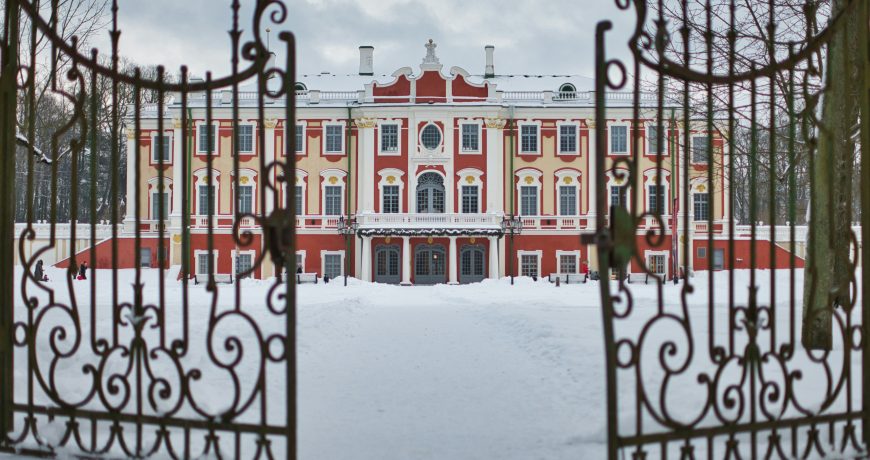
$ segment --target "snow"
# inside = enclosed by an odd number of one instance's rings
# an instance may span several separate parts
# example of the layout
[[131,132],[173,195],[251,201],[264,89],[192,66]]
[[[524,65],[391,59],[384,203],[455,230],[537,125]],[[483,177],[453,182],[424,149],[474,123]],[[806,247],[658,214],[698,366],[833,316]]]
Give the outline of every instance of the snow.
[[[512,287],[508,279],[485,281],[476,285],[399,287],[351,280],[345,288],[340,278],[328,284],[303,285],[298,287],[299,428],[300,458],[413,459],[518,459],[605,458],[607,433],[604,346],[599,283],[560,286],[520,277]],[[202,378],[191,383],[200,410],[219,416],[234,405],[233,377],[213,364],[204,344],[212,341],[216,359],[225,364],[239,358],[240,393],[250,394],[261,357],[253,324],[231,314],[236,286],[219,285],[216,311],[225,314],[210,338],[206,326],[212,298],[203,285],[190,285],[191,349],[182,366],[202,368]],[[702,273],[692,280],[697,291],[687,296],[696,347],[688,374],[671,382],[666,402],[680,421],[695,418],[707,395],[696,379],[699,372],[712,369],[707,350],[707,275]],[[239,301],[264,337],[284,331],[283,316],[269,311],[262,300],[268,296],[272,281],[242,280]],[[658,291],[655,285],[631,284],[634,309],[626,319],[616,321],[617,337],[635,336],[657,310]],[[88,392],[91,377],[82,372],[82,363],[98,363],[82,351],[59,361],[60,390],[66,400],[77,400]],[[809,407],[819,407],[827,382],[818,364],[813,364],[801,348],[789,367],[820,370],[806,373],[796,387]],[[283,364],[267,363],[268,421],[283,423]],[[715,275],[715,344],[727,347],[727,271]],[[620,425],[623,433],[630,434],[635,422],[633,373],[619,371]],[[111,329],[106,306],[111,300],[110,271],[97,270],[97,331],[105,338]],[[169,338],[180,336],[181,286],[170,276],[165,277]],[[788,339],[788,271],[777,272],[777,344]],[[658,344],[646,344],[642,350],[642,362],[655,363],[641,370],[644,385],[656,396],[664,375],[658,364]],[[89,336],[90,282],[73,281],[85,339]],[[651,329],[654,341],[672,340],[684,346],[677,321],[663,319]],[[48,268],[49,287],[55,290],[57,302],[68,303],[68,282],[61,269]],[[663,311],[679,315],[681,285],[663,285]],[[158,302],[157,270],[143,270],[145,303]],[[746,305],[749,273],[743,270],[736,273],[735,305]],[[39,362],[50,363],[46,325],[42,325],[37,336]],[[135,272],[120,270],[121,299],[130,300]],[[770,271],[759,271],[759,302],[768,304]],[[839,375],[844,345],[839,340],[829,358],[834,378]],[[166,355],[154,361],[177,394],[178,380],[173,378]],[[16,366],[16,399],[25,399],[26,368]],[[156,312],[146,312],[145,338],[148,343],[159,343],[156,331],[149,328]],[[106,364],[123,373],[127,360],[113,355]],[[71,325],[68,316],[55,313],[43,321]],[[16,293],[17,321],[27,319],[21,296]],[[796,271],[798,320],[803,274]],[[683,348],[667,362],[677,365],[687,358]],[[28,297],[47,298],[29,282]],[[279,357],[281,347],[272,342],[265,353]],[[72,350],[71,337],[57,342],[61,350]],[[256,422],[256,406],[239,421]],[[234,347],[226,348],[229,333],[240,339]],[[170,410],[171,397],[152,413]],[[276,437],[272,445],[279,453],[283,445]],[[45,439],[58,437],[56,425]],[[762,332],[758,341],[765,344],[770,337]],[[853,367],[860,370],[860,362],[853,353]],[[191,408],[183,408],[179,414],[192,416]],[[707,413],[701,424],[715,423]],[[129,325],[121,333],[129,341]],[[859,402],[861,388],[852,388]],[[723,379],[735,376],[730,368]],[[645,418],[647,430],[655,426]]]

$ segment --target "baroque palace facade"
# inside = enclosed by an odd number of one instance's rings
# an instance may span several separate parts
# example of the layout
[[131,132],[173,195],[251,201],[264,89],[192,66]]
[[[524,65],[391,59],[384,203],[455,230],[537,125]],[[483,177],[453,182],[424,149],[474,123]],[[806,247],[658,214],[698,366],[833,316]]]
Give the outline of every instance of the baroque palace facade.
[[[256,263],[262,248],[262,229],[243,217],[238,225],[254,234],[252,245],[238,248],[232,229],[236,213],[268,214],[276,204],[273,193],[261,193],[265,182],[261,166],[295,153],[298,161],[295,177],[297,263],[303,272],[338,277],[350,266],[350,275],[364,280],[408,284],[463,283],[511,275],[539,276],[597,270],[595,249],[582,243],[581,235],[593,233],[597,213],[595,197],[595,142],[606,143],[608,205],[627,206],[636,199],[639,209],[660,210],[666,226],[662,245],[650,247],[644,234],[655,224],[648,218],[637,230],[638,253],[644,256],[648,267],[668,279],[681,269],[725,268],[725,241],[707,254],[707,231],[722,241],[728,228],[726,178],[718,174],[713,197],[708,193],[707,166],[712,161],[722,165],[726,146],[720,135],[690,126],[692,143],[689,165],[681,162],[682,127],[668,120],[659,134],[654,97],[642,108],[642,122],[633,125],[632,94],[608,93],[606,140],[594,138],[594,93],[588,90],[591,80],[576,76],[496,75],[493,68],[493,47],[486,47],[486,73],[475,76],[456,66],[445,74],[430,39],[419,73],[406,66],[387,76],[372,73],[372,47],[360,47],[360,73],[352,75],[317,74],[300,76],[296,88],[298,107],[295,127],[288,129],[282,100],[265,99],[263,127],[258,125],[260,107],[256,93],[241,91],[238,101],[238,181],[233,163],[233,99],[230,91],[212,94],[212,124],[207,124],[205,93],[187,102],[194,127],[187,141],[191,149],[191,266],[199,279],[211,268],[226,278],[257,265],[251,276],[261,278],[275,276],[274,263]],[[142,111],[139,138],[128,131],[128,158],[135,159],[138,147],[140,175],[137,183],[134,160],[128,161],[127,181],[128,201],[122,247],[122,265],[132,266],[136,256],[144,267],[157,266],[158,225],[166,217],[164,250],[170,265],[181,265],[182,147],[181,104],[176,100],[166,107],[160,135],[156,111]],[[612,162],[632,154],[636,142],[640,152],[641,187],[626,189]],[[682,190],[683,167],[690,169],[689,209],[682,209],[673,190]],[[503,221],[519,215],[521,234],[507,235]],[[140,219],[141,251],[134,255],[132,240],[137,214]],[[352,221],[356,228],[350,245],[337,228]],[[691,240],[692,254],[676,254],[675,247],[683,237]],[[664,154],[663,176],[656,182],[656,158]],[[212,258],[208,252],[209,213],[214,236]],[[690,228],[683,228],[683,212],[690,213]],[[157,170],[164,168],[162,190]],[[641,270],[635,262],[628,271]],[[211,154],[211,174],[206,164]]]

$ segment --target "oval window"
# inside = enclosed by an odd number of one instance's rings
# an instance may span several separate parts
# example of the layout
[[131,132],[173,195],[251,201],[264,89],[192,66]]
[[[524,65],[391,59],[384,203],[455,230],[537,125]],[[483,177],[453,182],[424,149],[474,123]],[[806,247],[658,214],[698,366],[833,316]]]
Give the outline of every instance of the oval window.
[[429,150],[433,150],[437,148],[441,143],[441,133],[437,126],[433,124],[429,124],[422,130],[421,137],[421,142],[425,148]]

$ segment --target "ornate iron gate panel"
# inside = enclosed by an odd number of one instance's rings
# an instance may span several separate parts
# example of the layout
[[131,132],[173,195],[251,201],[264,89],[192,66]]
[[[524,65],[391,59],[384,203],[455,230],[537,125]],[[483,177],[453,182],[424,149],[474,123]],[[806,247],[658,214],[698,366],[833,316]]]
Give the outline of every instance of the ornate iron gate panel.
[[[295,117],[295,39],[283,31],[269,45],[268,28],[286,29],[287,6],[280,0],[256,0],[251,18],[240,17],[241,1],[230,2],[230,74],[195,78],[186,70],[126,68],[121,59],[117,0],[109,2],[111,53],[83,50],[77,37],[64,36],[62,20],[70,1],[5,0],[0,83],[2,138],[0,241],[12,242],[17,212],[25,226],[18,248],[0,244],[0,384],[0,450],[51,456],[60,452],[86,456],[186,458],[205,456],[224,458],[296,458],[296,354],[294,277],[284,275],[295,271],[293,186],[296,159],[286,141],[278,152],[266,149],[266,133],[289,133]],[[90,250],[69,245],[66,273],[44,270],[39,258],[53,247],[66,244],[90,226]],[[50,244],[31,248],[37,226],[50,226]],[[240,165],[240,150],[261,152],[258,161]],[[37,197],[47,194],[47,218],[36,215]],[[97,241],[97,225],[111,225],[111,238]],[[253,274],[276,280],[269,284],[239,280]],[[218,265],[233,266],[228,277],[216,274]],[[240,191],[229,202],[220,195],[229,188]],[[35,182],[36,176],[50,178],[48,191]],[[69,192],[58,193],[58,181],[70,182]],[[39,117],[57,116],[50,124]],[[58,222],[66,214],[71,223]]]
[[[593,161],[597,208],[597,232],[587,240],[596,244],[600,267],[607,374],[608,458],[801,458],[866,456],[868,451],[868,342],[866,338],[868,273],[858,269],[859,261],[869,262],[870,252],[858,237],[867,237],[870,139],[867,115],[870,111],[870,55],[867,50],[868,1],[807,2],[712,0],[616,0],[617,6],[636,21],[629,43],[630,62],[609,57],[605,44],[611,22],[599,23],[596,36],[596,142]],[[632,140],[628,156],[609,155],[611,103],[615,90],[631,96],[633,115],[629,121]],[[809,230],[809,241],[801,248],[795,233]],[[861,206],[841,207],[860,191]],[[614,206],[611,196],[638,197]],[[837,121],[860,111],[862,120]],[[840,163],[843,151],[853,164]],[[849,171],[850,177],[841,180],[838,171]],[[759,270],[762,264],[778,269]]]

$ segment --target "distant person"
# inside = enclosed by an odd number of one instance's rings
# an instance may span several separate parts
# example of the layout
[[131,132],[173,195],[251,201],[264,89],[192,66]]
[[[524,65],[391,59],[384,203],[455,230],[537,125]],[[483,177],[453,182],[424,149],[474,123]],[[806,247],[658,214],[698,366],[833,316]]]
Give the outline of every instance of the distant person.
[[34,272],[34,278],[38,281],[48,281],[48,278],[44,271],[43,266],[43,262],[41,259],[37,261],[36,266]]
[[584,260],[581,265],[581,274],[588,275],[589,271],[588,262]]
[[297,265],[296,273],[298,274],[302,274],[303,273],[303,269],[301,264],[299,265]]
[[87,278],[86,273],[87,275],[87,271],[88,265],[87,267],[87,262],[84,262],[80,265],[77,280],[86,280]]

